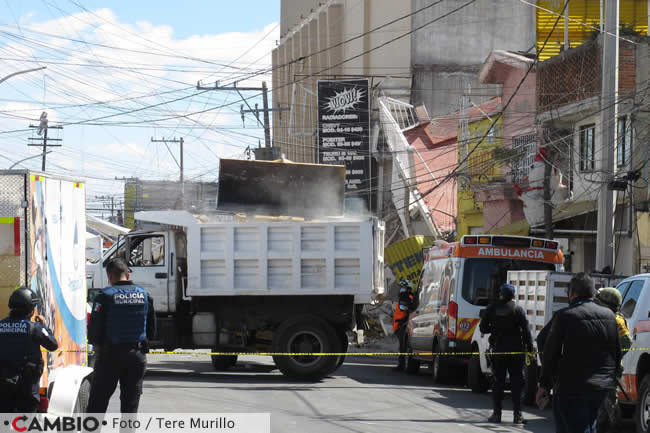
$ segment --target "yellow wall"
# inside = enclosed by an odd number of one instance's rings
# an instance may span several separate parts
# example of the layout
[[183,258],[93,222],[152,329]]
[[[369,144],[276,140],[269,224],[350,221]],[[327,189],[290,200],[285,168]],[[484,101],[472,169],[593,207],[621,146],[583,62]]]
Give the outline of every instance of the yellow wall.
[[[600,28],[600,0],[570,0],[569,5],[569,47],[576,47],[589,40],[594,30],[590,27]],[[648,25],[648,5],[647,0],[620,0],[620,23],[633,28],[643,35],[647,35]],[[551,0],[540,0],[536,3],[542,8],[555,12],[555,14],[537,8],[537,50],[541,49],[557,18],[557,13],[561,13],[565,1]],[[564,17],[560,19],[543,52],[540,57],[544,60],[559,54],[564,41]]]
[[[494,161],[494,149],[501,146],[501,118],[496,122],[493,133],[481,141],[493,121],[486,118],[469,124],[470,139],[466,147],[470,152],[480,142],[478,146],[471,154],[467,161],[466,167],[461,167],[460,171],[465,176],[460,176],[458,182],[458,200],[457,235],[459,240],[463,235],[470,234],[472,227],[483,228],[482,203],[476,202],[471,188],[488,183],[494,178],[500,176],[502,166]],[[459,161],[465,159],[462,142],[459,146]]]

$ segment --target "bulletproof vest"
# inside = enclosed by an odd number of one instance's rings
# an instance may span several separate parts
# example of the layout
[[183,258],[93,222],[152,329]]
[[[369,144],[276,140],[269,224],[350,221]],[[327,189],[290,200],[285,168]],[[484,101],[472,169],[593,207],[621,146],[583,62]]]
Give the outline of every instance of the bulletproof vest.
[[[0,366],[11,368],[22,369],[27,361],[35,362],[39,362],[41,359],[34,359],[34,344],[32,340],[33,324],[30,320],[6,318],[0,321],[0,352]],[[38,355],[41,354],[37,351]]]
[[497,336],[520,336],[520,331],[517,325],[516,316],[515,314],[516,306],[513,300],[505,303],[499,302],[494,305],[491,318],[493,333]]
[[105,341],[109,344],[135,344],[143,341],[146,337],[146,322],[148,310],[148,293],[141,288],[136,286],[126,285],[125,286],[109,287],[102,291],[107,296],[106,315]]

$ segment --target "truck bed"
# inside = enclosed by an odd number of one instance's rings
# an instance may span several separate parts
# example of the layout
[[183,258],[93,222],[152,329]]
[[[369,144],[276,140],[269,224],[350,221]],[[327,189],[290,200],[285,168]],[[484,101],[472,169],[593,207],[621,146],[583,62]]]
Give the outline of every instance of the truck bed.
[[[516,288],[515,302],[524,309],[532,335],[534,339],[552,317],[553,313],[568,306],[568,286],[571,279],[575,274],[566,272],[542,271],[508,271],[508,282]],[[613,287],[626,277],[621,276],[598,274],[591,274],[597,290],[603,287]]]
[[184,291],[184,296],[289,295],[353,295],[356,303],[369,303],[374,296],[383,292],[383,224],[373,218],[357,219],[335,219],[320,221],[306,221],[254,220],[250,222],[228,222],[202,223],[184,211],[166,211],[162,212],[139,212],[135,219],[148,222],[183,227],[187,235],[187,286]]

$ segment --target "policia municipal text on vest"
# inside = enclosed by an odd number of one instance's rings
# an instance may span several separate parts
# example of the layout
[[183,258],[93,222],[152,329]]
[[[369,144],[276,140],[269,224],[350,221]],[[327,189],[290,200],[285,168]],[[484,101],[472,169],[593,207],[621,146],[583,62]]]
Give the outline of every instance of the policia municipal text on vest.
[[0,352],[0,413],[10,413],[14,412],[25,413],[36,412],[40,401],[39,390],[39,383],[43,370],[44,365],[41,350],[41,346],[50,351],[57,350],[58,344],[51,331],[44,325],[45,319],[40,315],[34,315],[35,323],[29,319],[34,313],[34,309],[37,304],[37,299],[31,290],[21,287],[13,292],[9,300],[10,316],[0,321],[0,347],[4,348]]
[[[509,284],[502,284],[499,290],[501,299],[488,307],[480,322],[480,333],[489,334],[490,345],[495,352],[522,352],[525,347],[528,352],[532,352],[532,338],[524,310],[514,303],[515,287]],[[489,418],[490,422],[501,423],[503,393],[507,371],[510,377],[514,414],[513,423],[518,424],[526,423],[521,412],[521,393],[523,381],[524,354],[515,355],[493,355],[493,361],[495,380],[493,391],[493,403],[494,409],[493,413]]]
[[88,413],[105,413],[110,399],[119,381],[120,387],[121,413],[137,413],[142,389],[142,384],[146,370],[146,354],[148,350],[148,340],[153,339],[156,331],[156,321],[152,298],[147,292],[130,281],[129,268],[122,259],[115,259],[106,264],[106,273],[111,286],[104,289],[95,298],[88,327],[88,342],[94,345],[96,353],[95,371],[88,404]]

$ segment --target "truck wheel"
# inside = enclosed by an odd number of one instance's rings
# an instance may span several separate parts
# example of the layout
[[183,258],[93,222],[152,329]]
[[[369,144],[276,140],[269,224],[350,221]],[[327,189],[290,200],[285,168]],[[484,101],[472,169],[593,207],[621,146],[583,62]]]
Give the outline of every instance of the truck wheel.
[[643,379],[640,386],[638,396],[639,396],[635,414],[635,424],[637,433],[648,433],[650,430],[650,424],[649,420],[650,414],[650,375],[646,375]]
[[[344,331],[339,333],[339,338],[341,347],[340,348],[340,352],[343,353],[347,353],[348,351],[349,342],[348,339],[347,335]],[[342,366],[347,356],[343,355],[339,357],[336,366],[334,370],[335,371],[340,367]]]
[[91,380],[87,377],[83,379],[83,380],[79,389],[73,412],[76,414],[81,414],[86,413],[88,405],[90,392],[91,388]]
[[[213,367],[216,371],[221,371],[226,370],[230,367],[235,365],[237,361],[237,355],[211,355],[211,360]],[[214,351],[219,351],[215,349]]]
[[468,385],[472,392],[477,393],[484,393],[488,391],[489,383],[486,377],[481,370],[480,359],[480,355],[472,355],[469,362],[468,368],[467,379]]
[[296,379],[309,380],[318,380],[332,372],[340,361],[337,356],[317,356],[312,353],[329,353],[334,352],[338,349],[340,344],[333,327],[323,320],[315,316],[304,316],[296,319],[286,321],[274,332],[273,343],[273,352],[280,353],[304,353],[304,355],[275,355],[273,358],[276,365],[285,376]]
[[434,352],[432,364],[431,369],[432,376],[435,383],[442,384],[446,383],[449,379],[450,370],[448,360],[444,359],[444,356],[438,355],[442,350],[439,343],[436,343],[435,349],[432,351]]
[[415,359],[412,354],[412,349],[409,341],[407,336],[406,349],[409,354],[406,359],[406,373],[414,375],[418,373],[421,365],[420,361]]
[[521,400],[523,404],[531,406],[535,404],[536,395],[537,391],[538,371],[536,363],[531,362],[531,364],[527,366],[524,361],[523,372],[523,378],[524,382],[523,384]]

